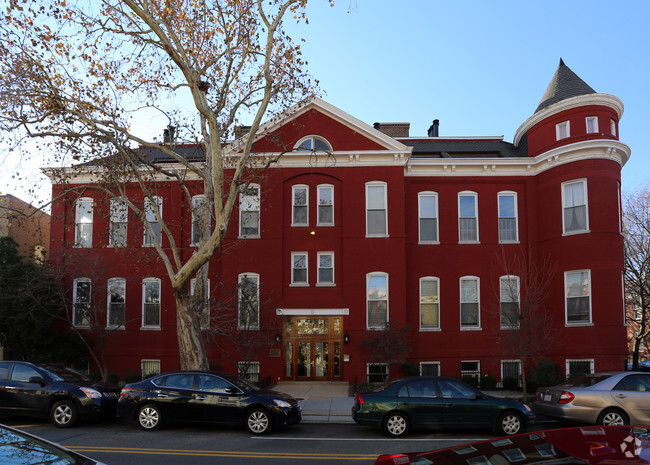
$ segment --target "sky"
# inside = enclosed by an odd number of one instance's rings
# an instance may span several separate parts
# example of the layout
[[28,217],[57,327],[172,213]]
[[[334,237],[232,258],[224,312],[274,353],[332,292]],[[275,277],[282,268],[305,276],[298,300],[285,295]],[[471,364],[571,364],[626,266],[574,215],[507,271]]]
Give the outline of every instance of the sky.
[[[650,138],[645,137],[646,112],[650,107],[650,26],[650,1],[636,0],[615,3],[601,0],[546,0],[542,1],[486,0],[337,0],[333,8],[327,0],[310,0],[307,9],[309,24],[297,26],[292,23],[288,27],[295,39],[305,38],[302,48],[310,73],[319,80],[324,100],[370,125],[376,122],[411,122],[410,136],[424,136],[434,119],[440,119],[440,136],[501,136],[510,143],[518,127],[532,115],[557,68],[560,59],[597,92],[615,95],[622,100],[625,109],[619,125],[620,140],[631,148],[632,156],[622,171],[622,190],[630,192],[650,182]],[[27,191],[34,186],[40,199],[47,197],[50,189],[49,181],[40,174],[36,162],[23,161],[18,167],[21,179],[17,181],[15,164],[0,155],[0,194],[10,193],[35,204],[39,202]]]

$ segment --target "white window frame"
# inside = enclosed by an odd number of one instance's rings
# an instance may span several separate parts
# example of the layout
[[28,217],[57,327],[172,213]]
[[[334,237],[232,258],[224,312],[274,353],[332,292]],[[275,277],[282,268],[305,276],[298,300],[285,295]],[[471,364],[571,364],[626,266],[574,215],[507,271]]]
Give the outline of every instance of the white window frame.
[[[199,246],[199,237],[194,238],[199,232],[199,219],[198,210],[205,207],[205,196],[202,194],[196,195],[191,198],[192,206],[191,210],[192,218],[191,228],[190,245],[194,247]],[[201,203],[204,203],[203,207],[202,208]]]
[[93,236],[94,203],[93,198],[82,197],[75,200],[75,232],[74,247],[79,248],[92,248]]
[[441,363],[438,361],[421,361],[419,364],[419,372],[420,376],[431,376],[433,375],[424,374],[423,371],[423,367],[426,366],[436,366],[437,368],[437,372],[438,374],[434,376],[440,376],[441,372]]
[[[458,209],[458,236],[460,244],[476,244],[480,243],[479,238],[479,219],[478,198],[478,194],[473,191],[463,191],[458,193],[457,203]],[[461,228],[461,224],[462,220],[467,220],[469,219],[474,219],[475,223],[475,238],[471,239],[462,239]],[[474,216],[461,216],[461,198],[466,198],[473,198],[474,208]]]
[[570,373],[570,363],[573,362],[589,362],[590,364],[590,372],[588,373],[592,374],[595,372],[595,368],[594,359],[566,359],[565,362],[565,369],[566,377],[569,378],[576,377]]
[[259,361],[250,361],[248,364],[248,370],[245,374],[243,371],[243,368],[246,363],[242,361],[237,361],[237,369],[238,377],[249,381],[255,383],[259,383],[260,379],[260,372],[261,366]]
[[[325,151],[332,152],[332,146],[327,139],[321,136],[315,135],[312,134],[304,137],[299,140],[294,146],[294,151]],[[326,148],[322,148],[316,149],[315,147],[317,143],[325,144]],[[312,147],[301,147],[304,143],[308,143],[305,145],[309,145]]]
[[[599,127],[598,116],[587,116],[585,119],[585,129],[587,134],[597,134],[599,131]],[[590,123],[591,125],[591,131],[590,128]]]
[[[161,374],[160,359],[141,359],[141,375],[144,380],[145,376],[151,375],[152,376]],[[154,369],[145,372],[145,367],[150,368],[149,365]]]
[[[518,228],[518,196],[517,192],[513,191],[502,191],[497,194],[498,222],[499,222],[498,226],[499,242],[502,243],[519,243]],[[502,236],[501,219],[514,219],[514,239],[504,239]],[[508,217],[504,216],[501,210],[501,198],[506,198],[509,197],[513,199],[514,217]]]
[[[334,185],[330,184],[321,184],[317,186],[317,203],[318,201],[317,210],[317,226],[335,226],[335,221],[334,212],[335,214],[334,199],[335,194],[334,191]],[[331,209],[331,221],[323,221],[321,217],[321,206],[329,206]],[[329,203],[324,203],[322,192],[325,191],[330,191],[330,198]]]
[[[464,276],[459,279],[460,309],[460,330],[481,330],[481,321],[480,288],[480,278],[476,276]],[[476,303],[477,307],[477,325],[463,325],[462,319],[463,313],[463,304],[473,304]],[[476,302],[465,302],[463,299],[463,282],[476,281],[477,291],[477,298]]]
[[[238,275],[238,323],[238,330],[259,330],[260,328],[260,275],[256,273],[246,272]],[[256,314],[255,316],[256,320],[254,324],[246,325],[242,325],[241,306],[241,283],[243,279],[250,279],[255,281],[256,287]]]
[[[119,277],[115,277],[107,279],[107,316],[106,327],[110,329],[125,329],[126,315],[126,279]],[[113,313],[113,304],[122,304],[122,324],[116,325],[111,323],[111,316]],[[111,290],[115,284],[118,284],[122,291],[123,302],[113,302]]]
[[[84,277],[80,277],[73,280],[73,296],[72,319],[72,326],[79,328],[89,328],[91,324],[92,302],[92,279]],[[78,302],[78,283],[89,283],[89,294],[87,302]],[[77,323],[77,304],[87,304],[88,322],[86,323]]]
[[[297,184],[292,186],[292,205],[291,212],[292,216],[291,225],[301,227],[309,226],[309,186],[302,184]],[[304,205],[297,205],[296,200],[296,193],[303,190],[305,191],[305,201]],[[305,208],[305,220],[304,222],[296,220],[296,208]]]
[[[385,324],[390,321],[389,291],[389,275],[385,272],[371,272],[366,275],[366,328],[370,330],[382,330],[385,328]],[[379,325],[370,326],[370,306],[371,302],[382,302],[385,300],[386,304],[386,320]],[[386,299],[370,299],[370,291],[369,287],[371,278],[381,277],[385,278],[386,295]]]
[[506,376],[504,374],[504,363],[515,363],[518,365],[518,369],[517,378],[516,376],[518,386],[522,385],[521,384],[521,360],[517,359],[512,359],[508,360],[501,360],[500,366],[501,374],[501,387],[503,387],[503,381]]
[[[437,192],[429,191],[418,192],[418,239],[420,244],[439,244],[439,219],[438,196]],[[422,228],[422,222],[427,220],[435,222],[435,239],[423,239],[422,236],[423,233]],[[434,216],[424,216],[422,201],[424,197],[432,197],[434,204]]]
[[612,136],[617,136],[616,120],[612,119],[610,119],[610,131]]
[[[210,327],[210,279],[207,279],[206,281],[207,289],[206,287],[207,296],[206,296],[208,304],[207,307],[207,315],[201,314],[199,316],[201,329],[206,329]],[[190,295],[193,296],[195,291],[196,283],[197,278],[192,278],[190,281]]]
[[[479,360],[461,360],[460,365],[460,374],[461,378],[466,375],[469,376],[476,376],[478,381],[480,381],[481,375],[481,361]],[[478,370],[463,370],[463,364],[465,363],[476,363],[477,369]]]
[[155,213],[155,210],[157,208],[160,218],[163,219],[163,199],[159,196],[152,196],[153,200],[156,205],[155,209],[149,198],[144,199],[143,211],[145,215],[145,220],[153,230],[153,224],[158,225],[160,229],[155,236],[150,236],[147,226],[144,226],[143,243],[143,247],[154,247],[156,242],[162,247],[162,225],[159,223]]
[[568,138],[571,136],[570,127],[570,121],[567,120],[560,123],[556,124],[556,139],[557,141]]
[[[366,363],[366,375],[367,375],[366,379],[368,383],[375,383],[374,381],[370,381],[370,377],[371,375],[370,371],[370,367],[379,366],[383,367],[386,375],[381,375],[385,377],[384,380],[376,382],[377,383],[381,382],[382,384],[389,379],[390,375],[390,368],[387,363],[374,362],[372,363]],[[373,376],[378,376],[378,373],[372,373]]]
[[[562,219],[563,235],[569,235],[586,233],[590,233],[589,224],[589,207],[587,178],[580,178],[566,181],[561,184],[562,193]],[[584,229],[577,229],[567,230],[566,220],[565,218],[567,209],[581,206],[584,205],[585,209],[585,225]],[[568,199],[566,194],[567,186],[581,183],[583,187],[583,191],[584,203],[577,205],[567,205]]]
[[[308,252],[304,251],[291,252],[291,286],[302,287],[309,286],[309,265]],[[297,281],[295,275],[296,270],[301,270],[304,268],[296,268],[296,260],[300,257],[304,257],[304,261],[305,281]]]
[[[109,247],[126,247],[128,243],[128,204],[120,198],[112,198],[110,201],[110,214],[109,237]],[[116,230],[118,230],[118,225],[123,225],[124,233],[124,243],[116,243],[114,239],[116,235]]]
[[[500,325],[501,329],[518,329],[520,325],[518,320],[515,324],[506,322],[504,323],[503,303],[517,303],[517,311],[520,312],[521,295],[520,286],[520,277],[515,275],[505,275],[499,277],[500,303]],[[515,280],[516,284],[516,300],[505,300],[506,297],[512,298],[512,295],[508,296],[504,296],[504,290],[503,281],[508,279],[508,281]],[[508,293],[510,290],[510,286],[508,286]]]
[[[564,301],[565,305],[565,322],[566,326],[588,326],[592,325],[592,286],[591,269],[583,269],[581,270],[572,270],[564,272],[564,287],[565,297]],[[582,297],[588,297],[588,320],[584,321],[568,321],[568,298],[580,298]],[[569,274],[576,274],[578,273],[587,273],[587,280],[588,278],[587,288],[588,296],[578,296],[580,297],[573,296],[569,297],[568,278]]]
[[[257,184],[250,184],[246,189],[239,194],[239,238],[247,238],[252,239],[261,237],[261,187]],[[243,226],[242,217],[244,212],[257,213],[257,229],[256,233],[243,233]],[[256,195],[251,195],[251,191],[256,191]]]
[[[162,314],[161,310],[162,304],[162,297],[161,280],[158,278],[145,278],[142,282],[142,310],[141,329],[146,330],[157,330],[161,329],[161,318]],[[156,282],[158,289],[158,324],[149,325],[145,324],[146,318],[146,305],[148,304],[146,301],[147,297],[146,290],[147,284],[151,284]]]
[[[324,252],[317,252],[317,286],[335,286],[335,259],[333,251],[328,251]],[[331,256],[331,260],[332,280],[330,281],[322,281],[321,278],[321,273],[320,273],[322,269],[329,269],[321,266],[321,256]]]
[[[420,278],[419,283],[419,327],[420,331],[440,331],[440,324],[440,278],[431,276],[427,276]],[[437,325],[424,325],[422,322],[422,304],[434,304],[438,307],[436,308],[437,314]],[[424,282],[435,282],[436,284],[437,293],[434,297],[435,302],[423,302],[423,295],[422,291]]]
[[[373,181],[365,183],[365,189],[366,231],[366,238],[377,237],[389,237],[388,232],[387,190],[387,183],[383,181]],[[370,224],[369,219],[370,212],[380,212],[384,211],[384,230],[377,232],[370,232],[369,228]],[[374,207],[370,209],[370,199],[369,192],[371,188],[376,188],[381,187],[383,191],[383,208]]]

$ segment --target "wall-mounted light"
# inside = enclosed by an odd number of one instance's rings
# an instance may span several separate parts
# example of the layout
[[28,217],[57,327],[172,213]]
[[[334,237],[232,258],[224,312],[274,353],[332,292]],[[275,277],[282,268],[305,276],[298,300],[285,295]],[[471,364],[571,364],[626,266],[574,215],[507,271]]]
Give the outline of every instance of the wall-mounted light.
[[346,330],[346,333],[344,335],[344,343],[347,344],[349,343],[349,336]]
[[275,340],[277,344],[280,344],[281,340],[281,335],[278,333],[276,333]]
[[313,231],[310,231],[310,235],[314,236],[316,234],[315,230],[311,230]]

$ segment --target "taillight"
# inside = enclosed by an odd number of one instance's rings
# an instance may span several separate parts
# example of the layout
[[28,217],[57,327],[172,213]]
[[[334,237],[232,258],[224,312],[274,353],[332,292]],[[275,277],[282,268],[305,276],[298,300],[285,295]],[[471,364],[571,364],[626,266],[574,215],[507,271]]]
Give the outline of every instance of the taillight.
[[122,388],[121,393],[120,391],[120,396],[126,396],[128,393],[129,392],[134,390],[131,388]]
[[562,392],[558,401],[559,404],[566,404],[571,402],[575,397],[573,394],[567,391],[562,391]]
[[410,459],[408,455],[402,454],[391,454],[389,455],[380,455],[375,462],[375,465],[401,465],[410,463]]
[[365,402],[361,395],[357,393],[356,395],[355,393],[355,403],[360,405],[364,405],[365,403]]

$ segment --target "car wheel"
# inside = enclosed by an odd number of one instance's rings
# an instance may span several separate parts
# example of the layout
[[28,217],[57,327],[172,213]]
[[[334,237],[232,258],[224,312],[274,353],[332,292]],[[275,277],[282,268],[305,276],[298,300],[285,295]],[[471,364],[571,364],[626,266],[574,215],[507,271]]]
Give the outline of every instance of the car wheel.
[[260,409],[254,409],[247,414],[246,419],[246,426],[250,433],[258,435],[263,434],[269,432],[272,426],[272,422],[271,418],[269,414],[266,410]]
[[77,408],[71,400],[61,400],[54,404],[50,412],[50,421],[56,426],[62,428],[72,427],[77,423],[78,417]]
[[154,405],[150,404],[144,406],[139,409],[137,418],[139,426],[143,429],[147,431],[153,431],[158,430],[162,426],[163,420],[162,414],[159,408]]
[[599,416],[597,422],[600,425],[608,426],[621,425],[629,425],[629,419],[626,413],[618,409],[611,408],[603,411]]
[[383,425],[383,429],[386,434],[392,437],[401,437],[407,434],[409,427],[409,421],[407,417],[403,414],[398,412],[394,412],[387,415],[384,420]]
[[500,435],[512,435],[516,434],[520,432],[522,428],[522,419],[520,415],[514,412],[504,412],[498,417],[497,424],[497,433]]

